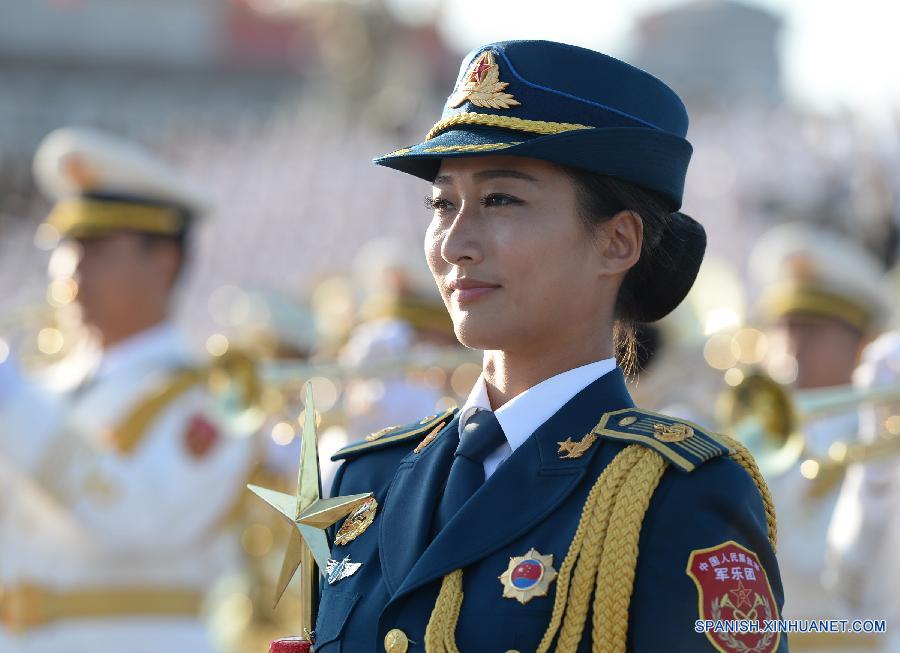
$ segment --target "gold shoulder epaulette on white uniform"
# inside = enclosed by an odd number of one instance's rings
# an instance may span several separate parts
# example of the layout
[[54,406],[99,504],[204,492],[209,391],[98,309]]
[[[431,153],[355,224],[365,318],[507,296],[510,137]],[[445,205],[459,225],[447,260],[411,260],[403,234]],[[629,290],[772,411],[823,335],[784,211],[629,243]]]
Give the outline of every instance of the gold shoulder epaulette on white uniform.
[[658,453],[669,463],[683,472],[691,472],[698,466],[716,457],[729,455],[733,450],[724,437],[710,432],[691,422],[637,408],[627,408],[605,414],[593,432],[608,439],[645,445]]
[[402,443],[421,440],[437,430],[444,428],[453,418],[459,408],[455,406],[441,413],[408,424],[389,427],[373,433],[366,437],[364,441],[353,443],[339,450],[330,458],[334,461],[349,459],[366,453]]

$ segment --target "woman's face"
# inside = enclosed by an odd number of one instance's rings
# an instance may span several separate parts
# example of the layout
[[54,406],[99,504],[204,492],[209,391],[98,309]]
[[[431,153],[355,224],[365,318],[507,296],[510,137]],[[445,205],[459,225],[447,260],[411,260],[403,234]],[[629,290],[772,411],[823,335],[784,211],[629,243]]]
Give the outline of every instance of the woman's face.
[[577,338],[591,333],[595,339],[604,332],[600,320],[610,318],[618,286],[625,271],[616,261],[616,234],[610,234],[606,222],[591,233],[581,220],[574,184],[562,169],[546,162],[519,157],[445,158],[434,182],[430,205],[434,213],[425,238],[425,251],[429,265],[453,321],[457,337],[467,347],[486,350],[527,351],[547,347],[562,338]]

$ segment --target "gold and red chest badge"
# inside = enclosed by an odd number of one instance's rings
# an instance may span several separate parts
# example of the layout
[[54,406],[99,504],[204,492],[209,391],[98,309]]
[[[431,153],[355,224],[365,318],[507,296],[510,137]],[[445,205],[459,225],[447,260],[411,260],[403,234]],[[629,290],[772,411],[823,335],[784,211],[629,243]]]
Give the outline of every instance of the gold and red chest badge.
[[[779,619],[778,608],[765,571],[756,554],[732,540],[710,548],[692,551],[688,561],[686,572],[697,586],[699,598],[699,619],[719,622],[730,621],[751,621],[760,623],[760,630],[764,621]],[[720,632],[713,629],[706,632],[707,637],[716,649],[722,653],[772,653],[777,649],[780,639],[780,632]]]
[[501,82],[499,77],[500,71],[491,51],[485,51],[471,64],[459,87],[455,90],[448,100],[448,107],[457,107],[467,100],[476,106],[485,108],[504,109],[521,104],[512,94],[503,91],[508,87],[508,82]]
[[536,549],[532,548],[523,556],[511,557],[507,570],[499,576],[503,589],[502,597],[515,599],[523,605],[535,597],[543,597],[547,595],[551,584],[557,576],[557,572],[553,567],[553,554],[540,554]]

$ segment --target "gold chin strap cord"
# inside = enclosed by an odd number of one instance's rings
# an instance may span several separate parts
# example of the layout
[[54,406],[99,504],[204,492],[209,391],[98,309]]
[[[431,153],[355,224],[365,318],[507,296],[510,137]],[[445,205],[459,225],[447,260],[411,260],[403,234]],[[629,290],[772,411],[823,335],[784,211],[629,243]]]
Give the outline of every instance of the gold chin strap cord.
[[[622,450],[604,470],[587,497],[573,540],[560,569],[550,623],[537,649],[537,653],[547,653],[556,639],[556,653],[575,653],[582,638],[593,596],[592,638],[594,650],[600,653],[626,653],[628,614],[636,570],[640,532],[646,510],[668,464],[656,451],[634,443]],[[426,630],[425,645],[426,653],[459,653],[455,640],[455,631],[463,599],[461,568],[445,576]],[[775,512],[770,493],[752,457],[744,447],[730,438],[721,435],[731,449],[730,457],[747,471],[759,489],[766,511],[769,539],[774,551],[776,540]]]

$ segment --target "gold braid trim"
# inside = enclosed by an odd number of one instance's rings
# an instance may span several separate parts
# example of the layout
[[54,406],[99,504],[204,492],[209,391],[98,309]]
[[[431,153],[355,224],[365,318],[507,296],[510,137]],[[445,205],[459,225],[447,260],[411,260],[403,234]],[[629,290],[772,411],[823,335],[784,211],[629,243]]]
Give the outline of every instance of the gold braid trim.
[[435,605],[426,628],[425,639],[425,649],[427,653],[460,653],[455,642],[455,631],[463,599],[462,569],[458,569],[444,576]]
[[767,485],[752,455],[744,445],[732,437],[722,434],[716,436],[725,443],[731,451],[729,457],[742,466],[754,481],[760,493],[766,515],[768,536],[773,552],[777,551],[777,521],[774,501]]
[[98,235],[120,230],[129,230],[152,234],[171,236],[178,235],[184,228],[184,220],[173,208],[130,202],[105,201],[99,199],[77,198],[69,198],[58,202],[49,215],[46,222],[55,228],[61,236],[76,237]]
[[257,405],[261,391],[260,381],[257,376],[255,364],[248,356],[238,351],[230,351],[225,354],[212,360],[205,368],[180,370],[163,385],[133,407],[112,433],[111,443],[118,453],[125,455],[133,453],[158,418],[173,402],[196,386],[207,383],[212,391],[228,382],[234,382],[239,389],[243,406],[249,407]]
[[425,140],[430,140],[449,128],[462,124],[467,124],[501,128],[545,135],[557,134],[569,131],[585,129],[591,129],[593,127],[581,124],[531,120],[506,116],[468,112],[463,112],[437,122],[426,135]]
[[[637,561],[637,545],[643,519],[651,497],[667,465],[666,461],[656,452],[636,443],[619,453],[601,475],[589,494],[575,537],[562,566],[550,623],[538,648],[538,653],[547,653],[563,620],[555,650],[559,653],[572,653],[576,651],[582,638],[592,594],[594,595],[593,639],[595,649],[610,653],[624,653],[627,634],[628,611]],[[563,570],[569,572],[575,563],[575,574],[570,585],[568,572],[563,579]],[[615,523],[617,528],[609,529],[610,523]]]
[[450,146],[437,146],[423,149],[427,153],[444,153],[467,152],[490,151],[506,148],[521,144],[521,141],[517,142],[507,142]]
[[[538,653],[545,653],[549,648],[564,616],[557,650],[575,649],[581,638],[597,571],[601,558],[610,520],[611,506],[629,471],[639,460],[645,448],[640,445],[629,445],[605,469],[589,494],[575,536],[561,567],[550,624],[538,648]],[[570,584],[569,578],[576,561],[575,575]]]
[[[660,455],[645,449],[641,458],[631,471],[617,496],[610,520],[617,525],[608,532],[597,577],[593,608],[592,638],[594,649],[600,653],[625,653],[627,640],[629,607],[632,594],[638,555],[638,545],[642,524],[651,498],[668,464]],[[576,651],[578,642],[569,651]]]
[[124,455],[131,454],[142,441],[149,428],[163,411],[177,399],[190,390],[202,380],[203,376],[200,370],[188,369],[177,372],[163,387],[158,389],[135,406],[121,423],[111,433],[111,443],[117,452]]

